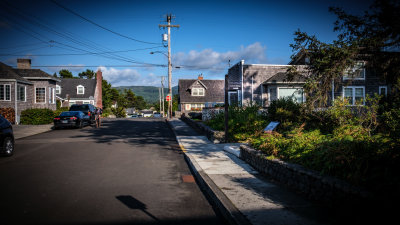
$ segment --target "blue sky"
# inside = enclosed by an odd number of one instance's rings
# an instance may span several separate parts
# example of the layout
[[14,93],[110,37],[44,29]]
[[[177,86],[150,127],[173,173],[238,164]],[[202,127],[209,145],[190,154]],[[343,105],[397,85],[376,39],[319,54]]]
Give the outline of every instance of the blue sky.
[[160,76],[167,76],[167,59],[163,54],[150,54],[151,51],[167,52],[167,48],[162,46],[161,35],[167,31],[159,28],[158,24],[166,24],[164,15],[169,14],[176,16],[171,23],[180,25],[180,29],[172,28],[171,43],[173,60],[172,64],[182,68],[173,70],[173,85],[177,85],[178,79],[195,79],[201,72],[205,79],[223,79],[229,66],[228,61],[233,65],[243,59],[248,63],[277,64],[287,64],[293,52],[289,46],[293,42],[294,32],[298,29],[316,35],[319,39],[329,42],[335,39],[337,34],[333,32],[333,24],[336,17],[327,11],[329,6],[341,7],[355,15],[367,10],[372,1],[341,0],[291,1],[287,0],[273,1],[207,1],[115,1],[71,1],[55,0],[61,5],[95,23],[126,37],[122,37],[93,24],[59,6],[50,0],[30,1],[0,1],[0,61],[15,67],[17,58],[31,58],[33,68],[39,68],[51,74],[62,69],[69,69],[75,75],[87,69],[102,69],[104,78],[114,86],[143,85],[160,86]]

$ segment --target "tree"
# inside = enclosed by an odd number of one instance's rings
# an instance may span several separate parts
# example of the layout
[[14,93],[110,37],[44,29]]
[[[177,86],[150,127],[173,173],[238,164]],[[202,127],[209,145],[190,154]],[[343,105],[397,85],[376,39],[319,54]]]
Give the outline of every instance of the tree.
[[96,74],[93,70],[86,69],[88,70],[79,73],[78,76],[81,78],[91,79],[95,78]]
[[125,94],[124,98],[126,102],[126,106],[127,108],[131,108],[134,107],[135,103],[135,102],[137,98],[134,93],[133,93],[131,89],[125,89],[124,92],[124,96]]
[[173,111],[178,111],[179,109],[178,105],[179,106],[178,102],[179,100],[179,95],[177,94],[175,95],[173,95],[172,104],[172,111],[175,112]]
[[377,0],[370,6],[370,12],[366,12],[361,16],[354,16],[346,13],[343,9],[339,8],[331,7],[330,11],[337,15],[338,19],[335,23],[334,30],[341,32],[339,38],[353,45],[358,46],[359,54],[361,54],[370,62],[373,67],[377,69],[378,74],[382,75],[385,79],[391,83],[395,83],[400,76],[400,55],[398,54],[400,49],[400,2],[395,0]]
[[[110,108],[113,100],[114,100],[114,95],[113,90],[115,90],[116,89],[112,89],[111,84],[108,83],[107,80],[103,79],[102,82],[102,100],[103,108]],[[120,94],[118,93],[117,93],[118,95]]]
[[72,73],[68,70],[67,69],[63,69],[59,71],[59,74],[61,78],[74,78]]
[[143,97],[141,96],[136,96],[136,99],[133,106],[137,109],[140,110],[145,109],[147,105],[147,104]]
[[[322,105],[326,104],[332,81],[338,82],[342,77],[343,73],[346,69],[354,66],[357,61],[361,59],[367,61],[369,65],[376,70],[376,73],[380,75],[389,82],[394,84],[395,92],[399,92],[400,84],[400,56],[398,53],[400,45],[400,3],[392,0],[376,0],[372,5],[369,12],[365,12],[363,16],[356,16],[345,13],[341,8],[332,8],[328,9],[335,14],[338,18],[334,25],[334,31],[340,32],[337,39],[330,43],[325,43],[317,39],[317,37],[306,33],[299,30],[295,32],[294,44],[291,44],[292,49],[311,60],[307,68],[309,72],[307,81],[304,87],[307,97],[309,106]],[[292,75],[299,73],[293,66],[287,71]],[[294,60],[299,54],[291,56]]]

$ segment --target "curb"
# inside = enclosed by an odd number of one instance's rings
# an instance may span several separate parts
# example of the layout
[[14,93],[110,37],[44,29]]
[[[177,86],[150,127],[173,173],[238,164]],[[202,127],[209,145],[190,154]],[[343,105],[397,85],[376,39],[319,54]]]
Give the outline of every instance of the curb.
[[[35,135],[48,132],[53,130],[54,128],[54,126],[52,125],[48,128],[41,128],[35,131],[20,133],[22,131],[16,132],[15,133],[15,129],[13,126],[14,139],[16,140],[24,138]],[[30,127],[29,129],[25,129],[27,130],[31,129]],[[36,126],[34,125],[29,125],[32,126]],[[22,130],[24,129],[23,127]],[[18,133],[20,134],[15,134]]]
[[208,196],[211,201],[218,211],[230,225],[251,225],[247,218],[243,215],[218,187],[206,173],[202,169],[194,159],[188,154],[184,151],[183,146],[180,142],[177,137],[176,131],[170,123],[168,119],[165,119],[168,126],[173,132],[176,139],[181,149],[184,154],[186,162],[187,162],[199,185],[205,192]]

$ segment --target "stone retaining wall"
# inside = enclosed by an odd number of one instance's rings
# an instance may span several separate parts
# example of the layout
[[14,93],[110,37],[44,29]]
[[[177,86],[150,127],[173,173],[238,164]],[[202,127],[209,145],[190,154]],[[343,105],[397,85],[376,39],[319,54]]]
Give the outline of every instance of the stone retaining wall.
[[202,111],[202,121],[207,121],[213,118],[218,114],[220,113],[224,113],[224,108],[203,108]]
[[292,189],[303,193],[311,199],[326,202],[337,202],[343,200],[361,200],[371,196],[370,193],[362,189],[351,185],[339,179],[326,176],[321,176],[318,172],[307,169],[299,165],[289,163],[276,159],[271,160],[267,159],[265,154],[246,145],[240,145],[240,157],[260,172],[267,175],[280,183],[285,185]]
[[210,141],[214,143],[219,143],[224,142],[224,140],[225,136],[223,131],[215,131],[211,128],[207,126],[200,122],[193,121],[193,120],[183,115],[181,117],[182,122],[183,121],[193,128],[194,128],[205,134]]

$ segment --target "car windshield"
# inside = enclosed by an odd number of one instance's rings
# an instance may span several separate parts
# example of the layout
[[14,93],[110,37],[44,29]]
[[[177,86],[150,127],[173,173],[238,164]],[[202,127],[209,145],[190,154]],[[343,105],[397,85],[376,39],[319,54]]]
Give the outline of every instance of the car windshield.
[[77,111],[88,110],[89,108],[89,106],[87,105],[74,105],[70,107],[70,111]]
[[75,111],[67,111],[63,112],[59,115],[62,116],[78,116],[79,114],[79,112]]

